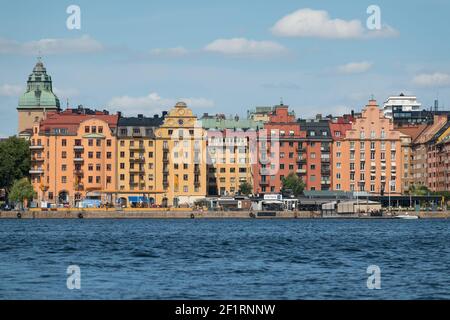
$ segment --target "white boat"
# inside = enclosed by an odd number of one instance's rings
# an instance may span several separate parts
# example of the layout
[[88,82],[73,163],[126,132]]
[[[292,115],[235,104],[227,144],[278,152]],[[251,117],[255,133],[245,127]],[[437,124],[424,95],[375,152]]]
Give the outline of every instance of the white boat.
[[420,218],[416,215],[411,215],[406,214],[402,215],[398,215],[394,218],[403,219],[418,219]]

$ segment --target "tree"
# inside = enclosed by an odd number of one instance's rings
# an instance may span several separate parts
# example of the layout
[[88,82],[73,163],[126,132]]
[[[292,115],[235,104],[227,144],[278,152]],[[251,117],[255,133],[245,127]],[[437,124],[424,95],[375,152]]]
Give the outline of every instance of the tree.
[[410,195],[419,196],[426,196],[430,194],[431,193],[429,189],[426,186],[422,185],[412,185],[411,187],[410,185],[408,192]]
[[15,137],[12,137],[0,142],[0,189],[3,188],[8,192],[13,184],[14,180],[19,180],[24,177],[28,177],[30,168],[30,157],[29,142],[23,139]]
[[29,178],[23,178],[15,181],[10,191],[9,195],[9,199],[12,201],[17,202],[23,205],[23,204],[26,199],[28,203],[33,200],[33,199],[36,195],[36,193],[33,188],[33,187],[28,179]]
[[285,192],[290,191],[296,196],[298,196],[302,194],[305,187],[305,184],[299,176],[293,172],[290,172],[289,175],[282,180],[282,191]]
[[248,195],[252,193],[252,185],[246,181],[245,181],[241,183],[239,187],[239,192],[244,195]]

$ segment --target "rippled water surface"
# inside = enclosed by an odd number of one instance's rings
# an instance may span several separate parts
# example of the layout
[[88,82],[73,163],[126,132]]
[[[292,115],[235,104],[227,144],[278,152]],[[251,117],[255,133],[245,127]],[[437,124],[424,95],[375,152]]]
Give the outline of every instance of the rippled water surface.
[[[450,298],[450,220],[198,220],[85,220],[0,220],[0,298],[7,299],[335,299],[401,299]],[[81,270],[81,290],[69,290],[66,285],[68,265],[78,265]],[[368,265],[378,265],[381,270],[381,290],[367,290]]]

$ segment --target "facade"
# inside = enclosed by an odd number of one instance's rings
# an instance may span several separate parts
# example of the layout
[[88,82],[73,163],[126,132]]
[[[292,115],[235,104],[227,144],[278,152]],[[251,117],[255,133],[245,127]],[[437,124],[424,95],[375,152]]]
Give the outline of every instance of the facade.
[[402,189],[403,164],[402,149],[402,139],[405,135],[395,129],[391,120],[384,117],[382,111],[377,104],[375,100],[370,100],[368,105],[363,109],[361,118],[356,118],[352,124],[352,128],[346,132],[346,137],[341,142],[341,158],[337,157],[333,159],[333,167],[341,167],[341,189],[344,191],[363,191],[375,194],[382,194],[386,193],[395,194],[400,194]]
[[444,138],[450,134],[450,123],[447,118],[445,123],[436,133],[433,138],[429,140],[426,144],[427,156],[427,185],[428,189],[434,192],[439,191],[448,191],[446,190],[442,190],[442,183],[446,184],[446,177],[441,174],[443,174],[442,167],[444,166],[446,157],[445,152],[446,148],[441,144],[439,144]]
[[315,119],[299,120],[298,123],[300,125],[301,131],[305,131],[305,139],[306,143],[302,145],[303,154],[303,158],[306,154],[306,190],[315,191],[326,191],[331,190],[331,184],[332,168],[331,164],[332,156],[332,144],[333,140],[331,134],[329,124],[329,119],[324,119],[318,114]]
[[407,96],[402,93],[397,96],[390,96],[384,104],[383,109],[383,113],[386,118],[393,119],[394,113],[398,112],[402,112],[405,116],[408,115],[408,112],[417,112],[421,110],[422,105],[417,100],[416,96]]
[[331,119],[329,123],[330,133],[333,141],[331,162],[332,164],[331,169],[331,176],[332,190],[338,191],[342,190],[342,184],[341,180],[343,175],[343,168],[341,158],[342,160],[342,141],[345,139],[347,131],[351,129],[354,117],[350,115],[344,115],[344,116]]
[[288,106],[282,105],[274,106],[274,110],[269,116],[269,120],[264,126],[264,130],[260,130],[258,137],[258,150],[257,161],[254,165],[254,187],[255,193],[279,193],[282,187],[282,179],[292,173],[297,173],[305,182],[306,168],[305,148],[304,143],[306,135],[305,132],[301,132],[300,127],[296,120],[294,112],[289,112]]
[[430,159],[435,158],[435,154],[429,148],[430,143],[436,135],[447,123],[447,116],[434,116],[434,122],[426,127],[421,133],[412,143],[412,152],[413,156],[412,161],[412,179],[414,185],[422,185],[430,188],[434,182],[430,180],[431,176],[429,174],[429,166],[434,161]]
[[156,194],[161,194],[163,191],[161,187],[156,184],[156,176],[162,174],[156,171],[156,159],[157,155],[155,131],[163,122],[164,118],[157,115],[150,117],[145,117],[141,114],[136,117],[120,117],[118,121],[117,136],[117,166],[118,186],[115,193],[116,198],[120,199],[121,204],[126,206],[130,205],[135,206],[144,202],[150,205],[156,203]]
[[228,119],[220,115],[212,116],[204,115],[201,119],[202,127],[206,130],[207,138],[207,175],[208,195],[236,195],[239,191],[240,185],[245,182],[253,186],[253,175],[252,164],[256,162],[256,150],[257,132],[263,127],[263,123],[247,119],[240,119],[236,117]]
[[108,201],[112,199],[102,198],[102,191],[113,188],[116,184],[116,142],[115,131],[117,124],[118,116],[108,114],[104,112],[87,112],[83,109],[68,109],[63,112],[48,113],[47,119],[35,122],[30,140],[31,160],[32,166],[30,171],[31,181],[37,194],[37,201],[75,206],[82,200],[88,197]]
[[58,111],[60,108],[60,103],[58,97],[53,93],[51,76],[47,74],[46,69],[41,61],[39,59],[28,78],[26,91],[19,99],[19,103],[17,108],[18,114],[18,132],[20,136],[28,139],[31,135],[31,130],[35,124],[45,118],[48,113]]
[[196,117],[184,102],[179,102],[169,111],[160,127],[155,130],[156,143],[155,176],[155,185],[162,189],[161,193],[156,194],[156,202],[164,207],[171,206],[186,206],[205,197],[207,189],[205,152],[206,148],[206,135],[204,130],[198,122]]
[[436,166],[437,172],[436,171],[437,177],[437,184],[434,191],[441,192],[450,192],[450,133],[440,135],[436,143],[437,153],[437,162]]

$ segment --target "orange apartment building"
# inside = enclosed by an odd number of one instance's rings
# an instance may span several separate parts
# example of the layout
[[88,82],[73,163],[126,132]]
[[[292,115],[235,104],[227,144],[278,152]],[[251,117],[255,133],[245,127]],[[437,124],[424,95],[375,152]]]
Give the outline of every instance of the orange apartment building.
[[342,181],[343,171],[342,158],[343,160],[342,151],[342,141],[345,139],[347,131],[351,129],[354,117],[348,115],[344,115],[344,116],[336,118],[331,119],[329,123],[330,131],[333,140],[332,153],[332,174],[331,178],[332,184],[332,189],[337,191],[342,190]]
[[333,157],[333,167],[341,166],[341,176],[340,183],[336,182],[336,186],[345,191],[364,191],[375,194],[400,194],[402,190],[403,162],[402,149],[402,139],[406,136],[399,131],[394,129],[393,122],[384,117],[382,110],[378,106],[376,101],[372,99],[363,110],[361,117],[355,119],[350,130],[347,131],[344,139],[340,141],[341,149],[340,157]]
[[[77,109],[68,109],[60,113],[51,113],[43,120],[34,124],[33,133],[30,140],[31,160],[32,164],[30,172],[32,183],[36,192],[38,201],[76,206],[78,202],[88,196],[92,198],[101,198],[103,190],[113,188],[116,184],[116,142],[115,131],[119,115],[110,115],[106,112],[93,112],[87,109],[79,108]],[[100,199],[104,201],[109,201],[112,199]]]

